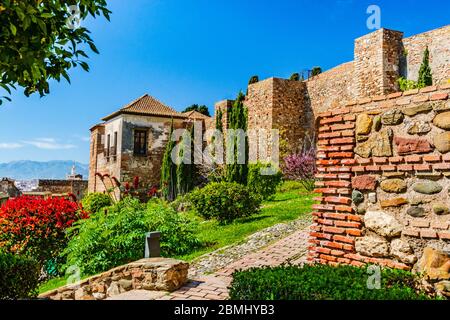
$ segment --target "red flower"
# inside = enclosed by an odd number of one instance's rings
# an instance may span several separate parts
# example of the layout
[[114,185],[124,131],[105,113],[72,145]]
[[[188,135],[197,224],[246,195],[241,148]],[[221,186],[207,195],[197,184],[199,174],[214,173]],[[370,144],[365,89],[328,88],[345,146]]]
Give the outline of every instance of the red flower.
[[139,188],[139,177],[137,176],[135,176],[133,180],[133,186],[135,190]]
[[148,195],[150,197],[154,197],[157,193],[158,192],[158,188],[155,186],[154,186],[149,190]]
[[66,239],[66,229],[73,225],[75,221],[89,217],[76,202],[61,198],[49,198],[45,199],[36,197],[23,196],[6,201],[0,208],[0,247],[10,252],[25,253],[31,254],[41,260],[45,260],[51,257],[61,249]]

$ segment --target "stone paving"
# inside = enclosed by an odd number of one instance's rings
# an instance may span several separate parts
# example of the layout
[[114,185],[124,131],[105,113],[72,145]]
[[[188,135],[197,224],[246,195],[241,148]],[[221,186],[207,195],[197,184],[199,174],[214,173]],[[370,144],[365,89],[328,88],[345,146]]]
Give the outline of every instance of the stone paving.
[[252,267],[269,266],[275,266],[288,263],[295,265],[300,265],[306,261],[307,247],[307,243],[309,234],[308,227],[295,232],[284,238],[256,252],[247,255],[210,275],[199,276],[178,290],[156,299],[157,300],[224,300],[228,298],[228,287],[231,281],[231,274],[236,270],[244,270]]
[[241,243],[235,244],[225,247],[204,255],[196,259],[190,263],[189,278],[193,279],[203,275],[212,273],[222,269],[239,260],[284,238],[298,230],[302,230],[309,226],[312,222],[311,216],[307,215],[298,219],[284,223],[280,223],[269,227],[250,235]]
[[306,261],[309,232],[311,222],[310,215],[291,222],[275,225],[251,235],[242,243],[226,247],[200,257],[192,263],[189,272],[190,282],[172,293],[157,291],[133,290],[114,296],[112,300],[224,300],[228,298],[228,288],[232,279],[231,275],[236,270],[243,270],[254,267],[269,266],[274,266],[285,264],[300,265]]

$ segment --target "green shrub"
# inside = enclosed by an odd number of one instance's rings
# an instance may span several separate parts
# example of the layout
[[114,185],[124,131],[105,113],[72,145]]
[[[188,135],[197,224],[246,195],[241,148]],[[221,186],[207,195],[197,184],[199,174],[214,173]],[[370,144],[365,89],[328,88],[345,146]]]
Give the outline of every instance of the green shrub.
[[289,80],[294,81],[300,81],[300,77],[299,73],[294,73],[290,76]]
[[0,300],[5,299],[18,299],[35,297],[37,294],[40,272],[39,264],[34,260],[24,256],[0,252]]
[[318,66],[316,66],[312,68],[311,72],[311,76],[316,76],[322,73],[322,68]]
[[199,241],[194,235],[195,225],[185,217],[179,214],[172,208],[162,201],[155,199],[146,204],[142,204],[136,199],[129,197],[110,207],[106,215],[103,211],[95,213],[89,218],[78,223],[69,231],[73,236],[63,254],[66,259],[66,268],[73,265],[78,266],[83,274],[94,274],[142,258],[144,254],[145,233],[151,231],[161,231],[161,255],[166,256],[179,255],[187,253],[198,245]]
[[419,88],[422,88],[433,85],[432,74],[431,69],[429,63],[429,54],[430,54],[428,46],[427,46],[424,52],[423,60],[419,70],[419,74],[417,83]]
[[282,184],[280,184],[277,188],[277,192],[283,193],[293,191],[295,190],[307,192],[303,185],[300,181],[290,180],[284,180]]
[[[247,185],[249,190],[255,194],[260,196],[263,200],[267,199],[275,194],[277,187],[281,184],[282,180],[282,175],[281,171],[277,168],[275,169],[271,168],[271,164],[267,163],[259,163],[249,165],[249,169],[247,181]],[[269,174],[273,172],[273,174]]]
[[399,85],[401,91],[406,91],[418,88],[418,83],[412,80],[409,80],[403,77],[400,77],[397,81]]
[[91,213],[95,213],[99,211],[101,209],[109,206],[113,204],[112,203],[110,196],[108,194],[100,193],[89,193],[82,199],[82,203],[83,209]]
[[429,299],[424,292],[416,292],[415,285],[419,282],[414,274],[405,271],[390,269],[382,269],[380,289],[367,289],[368,278],[372,273],[368,273],[366,268],[361,268],[350,266],[341,266],[335,267],[324,265],[305,265],[304,267],[286,266],[277,267],[255,268],[234,273],[230,293],[230,298],[236,300],[395,300]]
[[188,197],[196,212],[207,219],[216,218],[220,223],[230,222],[238,218],[246,217],[258,212],[261,201],[259,197],[250,192],[246,186],[233,182],[213,182],[200,189],[197,189],[190,193]]

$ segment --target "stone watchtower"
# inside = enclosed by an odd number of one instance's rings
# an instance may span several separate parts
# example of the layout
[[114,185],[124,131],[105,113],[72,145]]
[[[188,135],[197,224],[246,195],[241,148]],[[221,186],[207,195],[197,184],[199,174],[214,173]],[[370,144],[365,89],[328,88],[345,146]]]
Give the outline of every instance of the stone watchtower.
[[[245,105],[248,109],[248,127],[249,131],[253,131],[262,130],[258,136],[250,136],[249,141],[257,146],[257,154],[259,160],[268,160],[261,151],[264,147],[261,142],[261,138],[271,139],[271,129],[278,129],[280,133],[280,152],[283,153],[284,149],[288,149],[290,152],[299,151],[304,143],[304,138],[312,135],[314,126],[314,118],[308,100],[306,86],[305,82],[276,78],[270,78],[265,80],[249,85]],[[271,140],[269,140],[267,153],[270,155],[271,149]],[[263,132],[267,133],[267,137],[262,137]]]
[[355,40],[354,57],[354,79],[356,82],[356,88],[357,98],[361,98],[392,93],[398,91],[398,87],[397,80],[400,75],[400,69],[401,57],[403,53],[403,46],[402,42],[403,36],[403,32],[396,31],[385,29],[381,29],[359,38]]

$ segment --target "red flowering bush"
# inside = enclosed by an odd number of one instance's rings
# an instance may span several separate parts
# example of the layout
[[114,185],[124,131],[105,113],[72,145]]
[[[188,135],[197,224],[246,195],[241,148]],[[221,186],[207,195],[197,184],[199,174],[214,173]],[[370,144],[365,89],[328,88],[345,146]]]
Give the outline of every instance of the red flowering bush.
[[65,246],[67,242],[66,229],[70,227],[76,220],[87,218],[87,214],[81,210],[77,203],[63,198],[52,198],[44,199],[36,197],[23,196],[17,198],[11,199],[4,203],[0,210],[0,248],[7,252],[22,254],[32,257],[41,263],[43,263],[57,256]]

